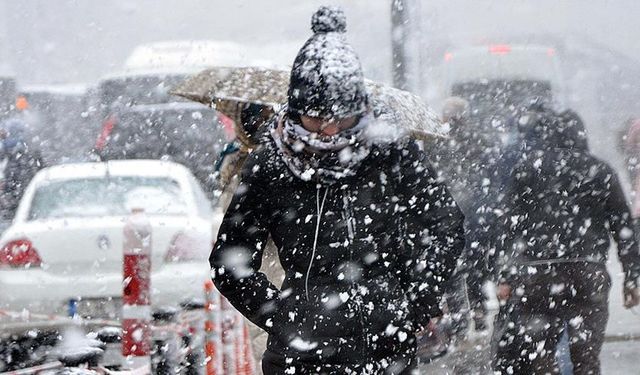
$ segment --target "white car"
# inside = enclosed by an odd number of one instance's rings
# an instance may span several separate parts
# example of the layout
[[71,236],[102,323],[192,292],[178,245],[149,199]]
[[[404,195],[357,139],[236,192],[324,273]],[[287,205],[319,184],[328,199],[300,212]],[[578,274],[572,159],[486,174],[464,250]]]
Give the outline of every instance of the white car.
[[152,228],[152,273],[151,277],[152,303],[154,307],[174,306],[193,298],[203,298],[203,284],[210,276],[208,258],[217,226],[220,221],[197,181],[185,167],[174,163],[154,160],[125,160],[100,163],[88,163],[61,165],[44,169],[36,175],[26,190],[13,222],[0,239],[0,309],[19,311],[26,309],[33,313],[64,314],[73,312],[85,316],[105,318],[117,318],[123,287],[123,227],[128,216],[133,208],[142,208],[147,216]]

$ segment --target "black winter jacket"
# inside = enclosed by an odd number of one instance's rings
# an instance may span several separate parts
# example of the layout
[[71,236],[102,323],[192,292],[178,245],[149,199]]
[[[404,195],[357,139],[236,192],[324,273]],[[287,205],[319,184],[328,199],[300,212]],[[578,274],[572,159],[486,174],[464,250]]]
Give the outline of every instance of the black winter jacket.
[[[242,181],[228,209],[210,260],[217,288],[241,313],[270,334],[265,360],[282,363],[288,358],[305,363],[319,363],[340,368],[357,368],[373,362],[378,364],[403,358],[412,358],[415,351],[414,331],[425,326],[438,307],[441,285],[455,267],[456,261],[464,246],[463,215],[441,181],[437,180],[424,155],[413,142],[401,145],[373,146],[371,153],[361,164],[356,175],[329,186],[301,180],[292,175],[271,143],[266,144],[251,154],[245,166]],[[280,291],[260,271],[263,250],[269,234],[275,242],[286,276]]]
[[518,283],[517,278],[525,273],[525,269],[529,266],[571,262],[590,262],[605,263],[612,238],[617,242],[619,258],[623,267],[627,285],[633,286],[640,275],[640,255],[630,211],[616,174],[610,166],[595,157],[584,147],[568,147],[561,143],[551,144],[547,141],[533,146],[515,166],[506,194],[505,237],[507,260],[501,274],[502,281]]
[[4,171],[4,175],[0,199],[0,206],[2,213],[2,217],[7,220],[12,220],[14,216],[22,196],[26,188],[32,179],[39,170],[46,167],[39,151],[34,148],[29,148],[26,144],[21,143],[11,152],[7,154],[7,162]]

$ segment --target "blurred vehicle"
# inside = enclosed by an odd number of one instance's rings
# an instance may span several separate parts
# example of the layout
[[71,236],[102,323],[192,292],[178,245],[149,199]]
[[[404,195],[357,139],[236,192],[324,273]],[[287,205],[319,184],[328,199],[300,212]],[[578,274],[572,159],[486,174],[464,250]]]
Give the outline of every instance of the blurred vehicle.
[[19,93],[26,101],[28,107],[25,120],[28,124],[31,135],[31,142],[38,144],[45,160],[50,164],[54,164],[72,161],[84,161],[96,134],[90,126],[87,108],[87,91],[85,85],[30,85],[19,88]]
[[226,66],[231,67],[270,64],[267,60],[263,59],[256,48],[229,41],[207,40],[170,40],[137,45],[123,64],[126,70],[146,70],[153,69],[176,70],[186,67],[196,70],[200,70],[215,66]]
[[213,197],[214,182],[212,177],[216,161],[225,142],[233,137],[233,130],[218,123],[216,112],[208,107],[190,102],[184,103],[187,99],[169,94],[169,90],[189,77],[207,67],[216,66],[233,66],[261,64],[260,60],[247,58],[248,48],[229,41],[200,41],[169,41],[141,44],[135,48],[125,62],[123,72],[103,78],[97,86],[93,94],[97,123],[93,130],[98,135],[94,150],[96,155],[102,160],[125,159],[169,159],[187,166],[204,186],[208,196]]
[[562,71],[555,49],[549,46],[531,45],[513,45],[501,44],[486,46],[465,48],[448,52],[444,55],[444,96],[459,96],[469,101],[471,108],[471,118],[476,120],[474,124],[479,133],[484,133],[494,140],[505,139],[500,133],[516,131],[514,122],[510,121],[516,117],[519,111],[528,106],[533,99],[551,104],[564,104],[565,89]]
[[112,115],[104,124],[95,145],[95,150],[102,160],[133,159],[148,159],[169,160],[182,164],[191,170],[205,189],[208,196],[212,197],[214,185],[213,176],[216,163],[227,137],[223,126],[218,123],[218,116],[214,110],[201,104],[191,102],[187,103],[174,103],[150,105],[137,105],[126,108],[117,114]]
[[185,167],[170,162],[139,160],[98,163],[68,164],[47,168],[39,172],[28,187],[20,204],[14,221],[0,239],[0,309],[64,314],[71,299],[77,301],[77,313],[86,317],[117,317],[122,294],[123,226],[133,208],[143,208],[152,226],[152,306],[174,306],[191,298],[201,297],[203,282],[211,277],[208,258],[214,236],[214,217],[210,202],[193,176]]
[[126,60],[122,72],[107,76],[98,83],[97,94],[99,102],[103,107],[103,111],[108,111],[116,107],[146,104],[159,104],[186,100],[179,97],[170,95],[168,91],[191,75],[199,72],[203,69],[214,66],[249,66],[258,64],[262,61],[247,57],[248,49],[242,45],[233,42],[208,40],[200,41],[181,41],[177,40],[149,43],[138,45],[131,53]]
[[4,74],[0,68],[0,121],[10,116],[10,107],[14,104],[16,93],[15,94],[16,84],[15,79],[12,75],[5,73]]
[[190,76],[196,70],[142,70],[128,71],[108,76],[100,80],[95,90],[94,96],[100,121],[104,121],[110,114],[121,109],[135,105],[156,104],[161,104],[186,100],[168,94],[170,89]]
[[206,68],[217,66],[254,66],[273,65],[268,60],[254,57],[259,55],[251,48],[234,42],[209,40],[193,41],[178,40],[149,43],[138,45],[131,53],[126,60],[122,72],[105,77],[98,83],[97,94],[99,102],[107,111],[116,106],[128,106],[144,104],[158,104],[186,100],[169,94],[168,90],[192,75],[197,73]]
[[492,202],[501,188],[523,142],[527,131],[519,121],[523,114],[534,102],[541,106],[562,107],[566,101],[566,91],[564,78],[556,51],[552,46],[538,45],[517,45],[500,44],[496,45],[467,47],[445,53],[443,61],[443,97],[457,96],[468,101],[470,107],[468,125],[467,154],[461,156],[476,164],[479,169],[477,174],[481,187],[483,199],[488,198],[487,204]]

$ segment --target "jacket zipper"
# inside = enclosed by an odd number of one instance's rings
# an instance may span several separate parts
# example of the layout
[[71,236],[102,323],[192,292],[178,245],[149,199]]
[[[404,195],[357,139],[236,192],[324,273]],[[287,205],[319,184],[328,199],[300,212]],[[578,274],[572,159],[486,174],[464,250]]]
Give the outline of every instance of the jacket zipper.
[[[354,259],[353,254],[353,245],[355,238],[356,225],[355,224],[355,218],[351,202],[351,196],[348,190],[345,190],[343,197],[343,206],[345,218],[347,225],[350,259],[352,263]],[[362,338],[363,344],[361,347],[361,354],[365,359],[366,349],[370,347],[369,338],[365,325],[364,316],[362,309],[364,301],[361,295],[360,287],[357,281],[352,284],[352,286],[355,290],[353,297],[360,324],[362,328]]]

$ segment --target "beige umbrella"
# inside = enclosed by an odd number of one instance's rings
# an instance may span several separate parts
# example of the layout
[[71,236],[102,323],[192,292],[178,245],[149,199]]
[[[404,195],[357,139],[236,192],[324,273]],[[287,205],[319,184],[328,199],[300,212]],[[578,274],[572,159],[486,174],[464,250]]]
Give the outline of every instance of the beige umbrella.
[[436,138],[447,137],[448,130],[442,123],[439,118],[423,101],[420,97],[407,91],[401,90],[387,86],[371,81],[366,82],[370,96],[371,104],[375,117],[393,125],[399,126],[401,131],[406,131],[413,137],[420,140],[430,140]]
[[169,93],[211,106],[233,120],[236,134],[243,145],[249,148],[253,147],[253,142],[248,137],[241,125],[240,114],[244,105],[250,103],[264,105],[266,110],[274,112],[277,106],[285,100],[288,86],[289,77],[288,73],[282,70],[256,67],[216,67],[202,71],[173,88]]
[[[212,106],[239,124],[239,115],[243,105],[247,103],[261,104],[273,111],[281,104],[286,102],[289,79],[289,73],[283,70],[252,67],[237,68],[219,67],[206,70],[188,79],[173,89],[170,93]],[[375,117],[398,127],[402,132],[406,131],[417,139],[426,140],[436,137],[446,137],[447,131],[436,115],[429,109],[419,97],[409,92],[393,88],[371,81],[367,81],[367,87],[370,94],[370,99]],[[238,136],[244,141],[244,132]]]

